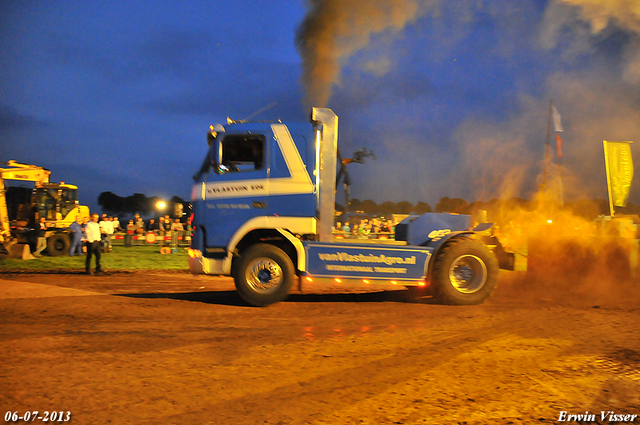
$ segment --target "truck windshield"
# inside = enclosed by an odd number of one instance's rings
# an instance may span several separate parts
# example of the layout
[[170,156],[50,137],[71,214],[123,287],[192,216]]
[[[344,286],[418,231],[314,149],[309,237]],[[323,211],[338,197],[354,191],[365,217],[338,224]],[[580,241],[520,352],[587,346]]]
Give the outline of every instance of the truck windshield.
[[223,138],[222,145],[221,168],[227,172],[237,172],[258,170],[263,168],[265,161],[265,138],[261,135],[228,135]]

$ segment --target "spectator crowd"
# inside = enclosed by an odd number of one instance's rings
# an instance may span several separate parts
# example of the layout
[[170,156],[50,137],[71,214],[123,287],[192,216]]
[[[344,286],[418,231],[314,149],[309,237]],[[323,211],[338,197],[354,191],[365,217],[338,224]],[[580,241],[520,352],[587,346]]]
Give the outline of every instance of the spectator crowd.
[[339,237],[348,238],[371,239],[369,238],[393,239],[395,232],[396,221],[391,219],[385,219],[385,217],[374,217],[372,218],[364,218],[356,219],[352,218],[349,222],[344,222],[337,221],[333,229],[334,236]]
[[[112,252],[114,236],[119,233],[131,237],[135,235],[145,235],[152,233],[157,236],[172,236],[171,245],[177,245],[177,239],[191,231],[191,224],[184,224],[178,219],[171,219],[169,215],[159,217],[157,222],[152,218],[146,222],[138,213],[123,226],[118,217],[109,216],[103,213],[99,219],[98,224],[100,231],[102,252]],[[87,255],[87,234],[86,230],[89,219],[79,217],[69,226],[69,235],[70,245],[68,255],[73,256]],[[34,257],[41,257],[43,252],[47,247],[47,242],[45,235],[48,229],[45,224],[43,216],[36,229],[38,236],[36,251],[34,253]]]

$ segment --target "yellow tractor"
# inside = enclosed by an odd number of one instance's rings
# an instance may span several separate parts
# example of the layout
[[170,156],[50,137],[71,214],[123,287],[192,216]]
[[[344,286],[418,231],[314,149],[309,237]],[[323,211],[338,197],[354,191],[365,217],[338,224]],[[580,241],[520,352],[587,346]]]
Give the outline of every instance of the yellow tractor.
[[[51,172],[45,168],[21,163],[12,160],[6,163],[7,167],[0,169],[0,255],[18,258],[31,258],[30,249],[37,243],[38,224],[40,217],[44,217],[47,228],[45,236],[47,240],[47,250],[50,256],[67,255],[70,247],[69,226],[78,218],[84,220],[89,218],[89,208],[78,204],[77,186],[63,183],[49,183],[49,177]],[[35,188],[25,197],[18,201],[7,199],[7,191],[4,180],[30,181],[35,183]]]

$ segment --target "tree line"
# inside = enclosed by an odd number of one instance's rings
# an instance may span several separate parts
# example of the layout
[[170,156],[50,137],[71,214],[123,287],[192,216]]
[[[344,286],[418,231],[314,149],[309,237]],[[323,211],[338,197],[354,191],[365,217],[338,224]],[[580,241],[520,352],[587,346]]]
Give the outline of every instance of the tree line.
[[[414,204],[408,201],[394,202],[388,201],[378,204],[371,200],[367,200],[361,201],[355,198],[351,200],[348,210],[351,212],[361,212],[368,215],[383,214],[415,214],[419,215],[429,212],[444,212],[462,214],[471,214],[474,210],[481,209],[495,203],[504,201],[495,200],[487,202],[477,202],[469,203],[465,200],[461,198],[456,198],[442,197],[433,209],[429,203],[421,202]],[[526,201],[519,198],[515,198],[510,202],[513,204],[524,205]],[[345,211],[342,205],[336,204],[337,211]]]

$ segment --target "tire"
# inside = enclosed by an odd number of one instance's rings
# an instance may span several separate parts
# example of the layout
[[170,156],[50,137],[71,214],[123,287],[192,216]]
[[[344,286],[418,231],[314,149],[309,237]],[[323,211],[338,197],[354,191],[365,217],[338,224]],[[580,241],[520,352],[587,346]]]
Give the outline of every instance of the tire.
[[71,243],[68,235],[64,233],[57,233],[47,239],[47,248],[49,255],[53,256],[57,256],[68,255]]
[[279,248],[268,244],[258,244],[246,250],[242,255],[239,263],[234,273],[235,286],[241,297],[248,303],[254,306],[266,306],[286,299],[294,282],[295,270],[292,262],[288,255]]
[[480,241],[466,237],[458,237],[447,242],[437,254],[432,272],[432,281],[435,299],[444,304],[457,305],[469,305],[480,304],[490,296],[497,286],[497,280],[499,268],[495,255]]

